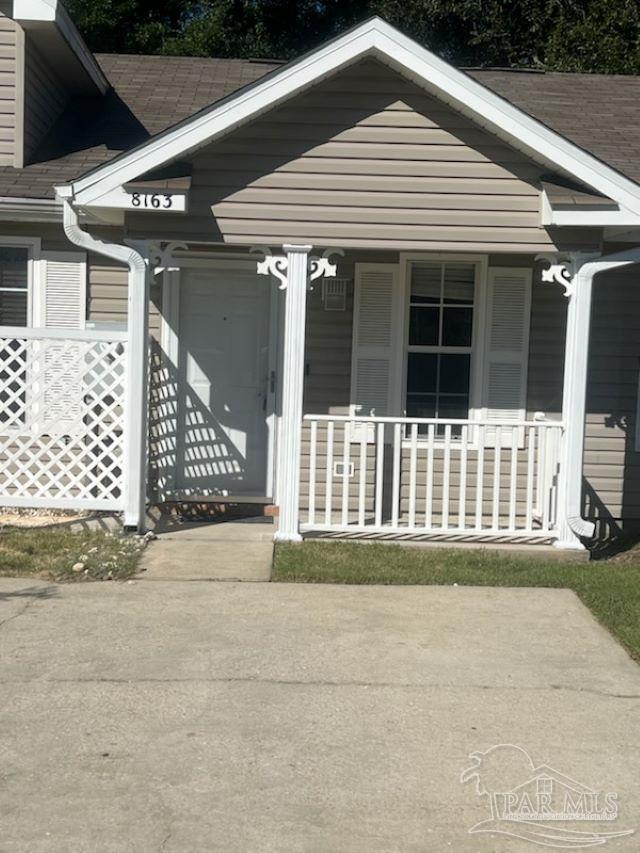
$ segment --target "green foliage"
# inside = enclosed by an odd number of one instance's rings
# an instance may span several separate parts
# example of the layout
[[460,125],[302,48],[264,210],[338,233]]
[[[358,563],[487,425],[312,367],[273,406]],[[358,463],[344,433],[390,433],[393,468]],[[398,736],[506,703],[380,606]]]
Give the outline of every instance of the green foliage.
[[67,7],[92,50],[251,58],[292,58],[376,13],[442,56],[462,66],[534,67],[548,70],[640,73],[640,5],[637,0],[351,0],[160,0],[67,0]]

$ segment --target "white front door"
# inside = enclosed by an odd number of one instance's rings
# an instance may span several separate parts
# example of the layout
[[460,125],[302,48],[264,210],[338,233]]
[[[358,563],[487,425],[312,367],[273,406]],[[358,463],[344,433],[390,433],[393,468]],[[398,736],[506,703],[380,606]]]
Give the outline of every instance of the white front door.
[[217,267],[211,270],[181,270],[179,290],[178,357],[178,432],[175,489],[179,494],[204,495],[265,495],[267,477],[270,285],[268,280],[252,271],[229,267]]

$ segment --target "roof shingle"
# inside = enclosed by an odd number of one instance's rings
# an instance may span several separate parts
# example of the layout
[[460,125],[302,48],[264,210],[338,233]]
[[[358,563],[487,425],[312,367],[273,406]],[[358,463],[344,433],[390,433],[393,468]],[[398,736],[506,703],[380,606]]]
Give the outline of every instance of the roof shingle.
[[[36,153],[35,161],[21,170],[0,166],[0,196],[35,198],[52,198],[55,184],[69,181],[219,100],[278,67],[277,62],[183,57],[98,54],[96,58],[114,89],[103,98],[72,100]],[[468,71],[473,78],[633,180],[640,182],[640,77],[612,75],[528,72],[484,69]]]

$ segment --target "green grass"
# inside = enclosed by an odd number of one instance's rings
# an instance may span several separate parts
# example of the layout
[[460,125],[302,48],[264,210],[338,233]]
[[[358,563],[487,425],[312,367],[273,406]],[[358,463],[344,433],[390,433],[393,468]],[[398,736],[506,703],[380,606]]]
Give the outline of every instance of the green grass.
[[0,534],[0,576],[11,577],[37,577],[60,582],[72,581],[121,580],[131,577],[135,572],[143,545],[143,541],[100,532],[72,532],[63,528],[6,528]]
[[556,587],[572,589],[602,624],[608,628],[629,651],[636,660],[640,660],[640,554],[637,561],[611,561],[573,562],[495,553],[489,550],[433,549],[404,548],[398,545],[308,541],[302,544],[281,544],[276,547],[272,580],[282,582],[357,584],[408,584],[525,587]]

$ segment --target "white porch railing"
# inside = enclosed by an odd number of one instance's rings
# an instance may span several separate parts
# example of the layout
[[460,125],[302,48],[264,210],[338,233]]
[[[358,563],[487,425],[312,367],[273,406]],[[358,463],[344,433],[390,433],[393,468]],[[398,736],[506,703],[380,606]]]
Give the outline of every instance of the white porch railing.
[[462,420],[441,421],[409,418],[357,418],[317,415],[304,416],[301,474],[301,532],[396,533],[515,537],[552,539],[555,533],[558,465],[563,424],[552,421],[495,422]]
[[127,333],[58,329],[36,329],[0,327],[0,506],[51,506],[65,508],[121,509],[123,505],[124,405]]

